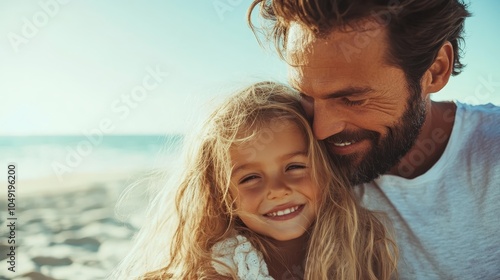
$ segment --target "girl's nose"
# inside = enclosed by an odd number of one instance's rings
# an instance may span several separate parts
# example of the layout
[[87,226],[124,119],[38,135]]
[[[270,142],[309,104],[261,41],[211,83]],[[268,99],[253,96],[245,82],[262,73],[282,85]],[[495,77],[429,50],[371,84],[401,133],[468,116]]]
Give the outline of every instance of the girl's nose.
[[269,183],[268,188],[268,196],[267,194],[268,199],[279,199],[284,197],[290,194],[291,190],[286,184],[283,180],[279,179],[278,180],[274,180],[274,181]]

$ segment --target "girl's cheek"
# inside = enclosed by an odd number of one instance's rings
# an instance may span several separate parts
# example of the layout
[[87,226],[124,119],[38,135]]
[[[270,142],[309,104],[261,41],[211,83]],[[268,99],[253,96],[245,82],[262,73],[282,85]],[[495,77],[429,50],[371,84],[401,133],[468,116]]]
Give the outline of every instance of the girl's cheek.
[[244,187],[240,187],[238,190],[239,195],[243,197],[257,197],[261,195],[265,192],[265,187],[259,184],[259,185],[250,186]]
[[246,189],[240,189],[238,192],[238,198],[237,200],[240,208],[243,207],[247,205],[252,205],[259,204],[260,202],[263,198],[265,194],[265,189],[263,188],[248,188]]

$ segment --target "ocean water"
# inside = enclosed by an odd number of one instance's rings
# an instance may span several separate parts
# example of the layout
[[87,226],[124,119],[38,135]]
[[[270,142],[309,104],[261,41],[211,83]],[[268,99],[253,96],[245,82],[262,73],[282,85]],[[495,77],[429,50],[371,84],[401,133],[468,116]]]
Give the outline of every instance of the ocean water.
[[140,170],[148,170],[160,168],[165,164],[179,155],[183,139],[182,135],[109,135],[99,136],[95,135],[83,136],[68,135],[62,136],[16,136],[0,137],[0,162],[4,167],[0,166],[0,170],[5,169],[6,173],[8,163],[13,162],[17,164],[17,171],[21,180],[32,180],[57,177],[61,181],[67,176],[79,174],[102,174],[132,172]]

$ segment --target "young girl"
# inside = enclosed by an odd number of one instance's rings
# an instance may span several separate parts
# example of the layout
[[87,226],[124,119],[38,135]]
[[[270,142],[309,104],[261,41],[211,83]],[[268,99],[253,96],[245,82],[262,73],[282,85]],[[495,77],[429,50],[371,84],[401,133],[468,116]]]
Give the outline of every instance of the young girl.
[[[396,248],[385,227],[373,213],[359,206],[341,169],[332,167],[323,144],[315,140],[296,93],[286,86],[270,82],[261,82],[231,96],[208,119],[191,150],[176,190],[174,218],[167,219],[167,208],[173,208],[165,195],[158,195],[150,218],[138,236],[136,246],[123,264],[121,272],[112,276],[119,279],[251,279],[391,279],[396,271]],[[138,278],[132,271],[146,271]]]

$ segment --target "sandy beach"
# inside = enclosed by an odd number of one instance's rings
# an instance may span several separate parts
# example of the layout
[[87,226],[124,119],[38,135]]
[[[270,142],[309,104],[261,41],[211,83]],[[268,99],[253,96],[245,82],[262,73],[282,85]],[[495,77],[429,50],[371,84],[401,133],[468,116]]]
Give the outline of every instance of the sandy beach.
[[[143,220],[144,209],[147,200],[144,193],[134,192],[121,208],[123,217],[119,218],[115,212],[115,206],[119,196],[125,188],[138,179],[130,174],[80,174],[61,183],[52,178],[23,182],[19,184],[19,191],[16,202],[15,257],[15,272],[8,271],[10,246],[5,237],[0,243],[0,258],[1,264],[0,279],[31,280],[70,279],[104,279],[129,250],[132,238]],[[2,231],[8,233],[7,209],[7,201],[3,198],[0,205],[3,224]]]

